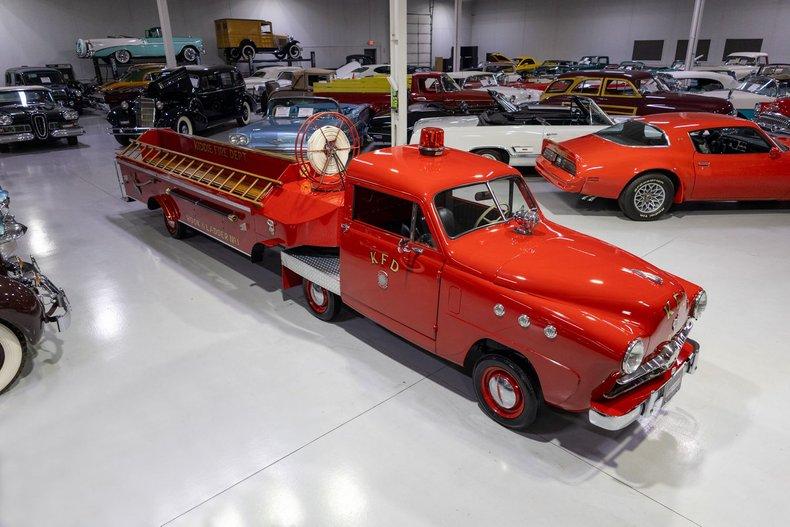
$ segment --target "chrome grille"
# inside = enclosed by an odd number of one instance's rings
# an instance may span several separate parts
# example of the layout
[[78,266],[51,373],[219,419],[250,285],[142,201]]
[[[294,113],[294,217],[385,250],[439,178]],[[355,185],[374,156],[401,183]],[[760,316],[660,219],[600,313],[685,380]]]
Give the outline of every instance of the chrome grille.
[[155,103],[154,99],[146,98],[140,98],[139,103],[138,126],[146,128],[153,128],[155,121]]
[[39,139],[45,139],[48,135],[48,129],[47,120],[45,116],[41,114],[37,114],[32,117],[32,125],[35,136]]
[[772,112],[768,112],[766,113],[761,113],[756,115],[754,120],[764,129],[773,133],[784,134],[790,134],[790,118],[781,114]]

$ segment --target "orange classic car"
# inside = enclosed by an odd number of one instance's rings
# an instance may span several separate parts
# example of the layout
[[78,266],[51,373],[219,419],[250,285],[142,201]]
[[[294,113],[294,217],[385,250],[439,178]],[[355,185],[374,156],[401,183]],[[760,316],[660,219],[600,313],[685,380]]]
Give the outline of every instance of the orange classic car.
[[536,163],[537,171],[546,179],[562,190],[589,196],[617,199],[620,207],[627,217],[634,220],[654,220],[676,203],[700,201],[790,200],[790,152],[786,143],[765,132],[754,122],[735,117],[706,113],[668,113],[625,121],[592,134],[560,143],[545,139]]

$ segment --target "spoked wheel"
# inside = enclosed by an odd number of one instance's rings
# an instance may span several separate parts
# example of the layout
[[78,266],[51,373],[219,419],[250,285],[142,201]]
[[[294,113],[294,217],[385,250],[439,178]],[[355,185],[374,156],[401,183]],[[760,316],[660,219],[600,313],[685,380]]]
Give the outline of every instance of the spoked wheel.
[[638,221],[647,221],[656,219],[671,207],[674,198],[675,190],[673,183],[666,175],[659,173],[649,173],[636,178],[627,186],[618,199],[618,204],[628,218]]
[[335,294],[320,286],[310,281],[305,279],[303,283],[304,294],[311,312],[318,318],[325,321],[329,321],[335,318],[339,312],[342,305],[340,298]]
[[190,229],[186,225],[175,219],[170,218],[164,213],[164,220],[166,228],[171,237],[175,239],[182,239],[186,237],[190,234]]
[[302,175],[311,181],[314,189],[328,191],[338,190],[342,188],[347,165],[352,158],[359,154],[361,143],[359,134],[353,122],[346,116],[333,112],[322,112],[309,117],[300,128],[296,138],[295,158],[300,166]]
[[3,324],[0,324],[0,393],[2,393],[14,383],[22,372],[25,359],[24,349],[19,339],[13,331]]
[[517,430],[523,430],[529,427],[537,417],[540,401],[532,382],[522,368],[513,361],[503,355],[486,355],[475,366],[473,376],[476,394],[480,405],[484,412],[495,421],[506,427]]
[[120,64],[126,64],[130,62],[131,58],[131,53],[127,50],[121,49],[116,51],[113,55],[116,61]]

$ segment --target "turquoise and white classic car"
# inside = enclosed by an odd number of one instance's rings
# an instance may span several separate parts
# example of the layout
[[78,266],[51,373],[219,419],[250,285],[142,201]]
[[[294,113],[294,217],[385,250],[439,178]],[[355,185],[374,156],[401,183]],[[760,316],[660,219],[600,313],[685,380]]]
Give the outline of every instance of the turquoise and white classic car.
[[[114,59],[117,63],[126,64],[130,62],[132,58],[140,58],[163,57],[165,53],[162,35],[160,27],[153,27],[145,31],[145,37],[141,38],[122,36],[94,39],[76,39],[76,55],[81,58],[101,58],[107,60]],[[186,63],[199,63],[200,54],[205,52],[204,42],[202,38],[187,36],[189,37],[173,37],[175,52],[179,60]]]

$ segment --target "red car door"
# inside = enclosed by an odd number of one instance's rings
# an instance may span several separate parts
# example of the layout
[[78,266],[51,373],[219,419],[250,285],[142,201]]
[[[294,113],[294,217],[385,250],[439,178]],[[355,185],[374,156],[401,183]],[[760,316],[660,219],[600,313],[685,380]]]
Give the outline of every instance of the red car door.
[[732,127],[730,128],[716,128],[697,131],[690,134],[695,150],[693,157],[695,180],[691,200],[762,200],[783,199],[790,196],[790,159],[787,152],[776,148],[758,129],[751,127]]
[[402,335],[401,325],[420,334],[431,341],[435,341],[439,288],[439,275],[444,263],[443,254],[437,250],[419,205],[413,201],[387,193],[355,185],[351,217],[347,218],[341,238],[341,292],[345,301],[382,325]]

